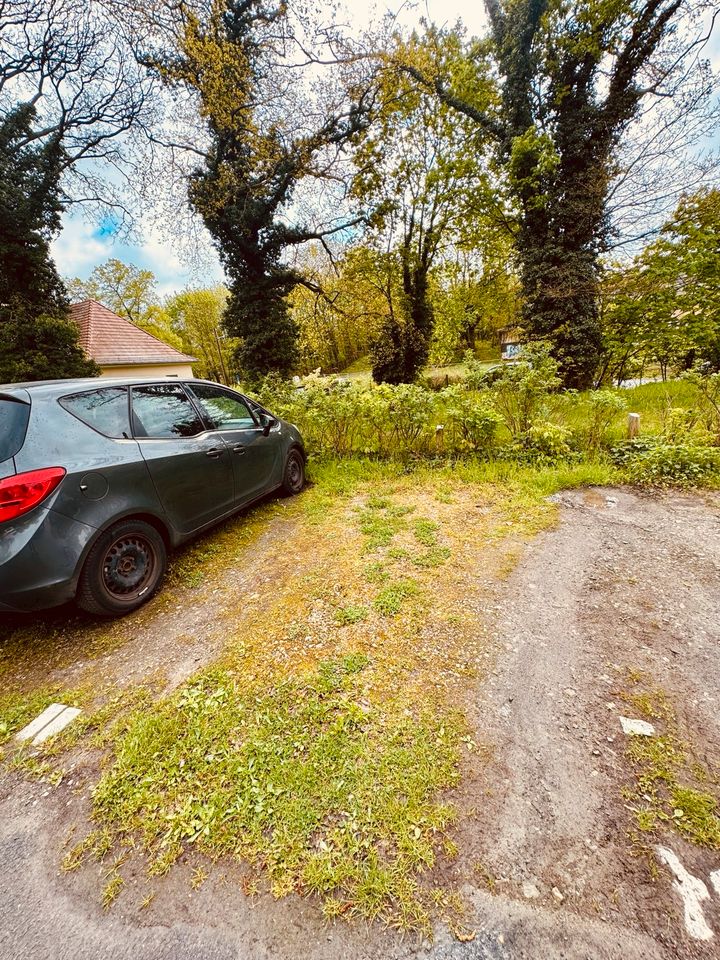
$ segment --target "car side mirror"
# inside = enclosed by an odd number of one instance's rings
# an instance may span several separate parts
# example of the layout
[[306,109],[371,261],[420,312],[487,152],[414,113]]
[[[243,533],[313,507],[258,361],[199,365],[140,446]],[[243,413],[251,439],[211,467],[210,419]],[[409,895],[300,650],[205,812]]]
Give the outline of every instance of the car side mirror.
[[263,435],[267,437],[272,427],[277,421],[272,417],[264,413],[260,413],[260,421],[262,428]]

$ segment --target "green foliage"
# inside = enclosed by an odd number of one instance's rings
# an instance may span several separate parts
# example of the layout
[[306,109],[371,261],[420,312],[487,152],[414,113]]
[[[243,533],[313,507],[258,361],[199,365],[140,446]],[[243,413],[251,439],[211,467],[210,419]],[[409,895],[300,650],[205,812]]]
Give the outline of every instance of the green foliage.
[[0,382],[21,382],[69,377],[82,377],[95,376],[99,371],[97,365],[86,357],[78,342],[78,327],[68,318],[44,315],[33,315],[16,307],[12,312],[5,312],[5,317],[0,322]]
[[299,285],[290,293],[289,302],[293,318],[299,329],[300,368],[305,375],[319,368],[326,373],[340,372],[368,353],[370,343],[387,310],[386,283],[392,281],[386,274],[387,260],[364,245],[350,247],[333,265],[323,257],[319,245],[312,244],[303,261],[304,270],[313,278],[313,290],[306,285]]
[[[471,395],[458,386],[432,391],[416,385],[355,385],[315,376],[306,377],[300,390],[276,380],[266,380],[254,394],[268,408],[297,424],[311,449],[331,453],[336,456],[347,456],[355,452],[372,453],[385,457],[425,454],[435,451],[464,453],[472,451],[486,453],[491,449],[501,418],[493,408],[489,395]],[[439,439],[437,427],[443,428]]]
[[34,107],[21,105],[5,115],[0,124],[0,382],[16,382],[79,376],[91,376],[97,373],[97,366],[87,359],[79,345],[77,327],[69,320],[66,294],[50,254],[50,239],[59,230],[62,206],[59,182],[63,163],[63,151],[58,138],[52,138],[37,146],[19,146],[23,141],[32,140],[36,116]]
[[[371,346],[374,380],[393,384],[414,382],[428,360],[434,328],[434,306],[431,288],[431,271],[448,244],[466,239],[470,210],[478,221],[490,203],[484,134],[452,112],[432,94],[416,87],[404,72],[384,71],[380,77],[381,102],[372,125],[357,142],[355,157],[356,171],[351,192],[368,208],[371,242],[394,258],[398,292]],[[433,37],[429,43],[435,55],[445,59],[455,57],[455,37]],[[424,40],[413,35],[407,52],[400,43],[398,55],[425,56]],[[478,73],[488,66],[478,60],[476,67]]]
[[511,454],[519,459],[534,463],[554,463],[560,460],[568,458],[572,452],[570,445],[571,433],[566,427],[543,420],[534,420],[526,430],[518,434],[510,449]]
[[701,413],[704,419],[707,430],[714,436],[716,444],[720,445],[720,373],[710,371],[706,365],[701,365],[686,373],[684,379],[696,387]]
[[461,451],[471,451],[477,453],[489,453],[495,444],[497,431],[502,422],[502,418],[487,395],[472,395],[462,387],[450,387],[442,392],[444,411],[445,442],[451,450]]
[[618,445],[612,451],[614,463],[625,468],[628,479],[632,482],[652,486],[673,486],[684,487],[717,485],[720,475],[720,448],[704,446],[693,442],[670,442],[659,436],[638,437]]
[[[584,0],[577,3],[520,3],[510,0],[488,3],[492,43],[460,43],[456,57],[433,56],[433,40],[440,51],[449,32],[428,28],[428,42],[420,49],[410,48],[397,66],[427,89],[434,90],[443,103],[473,121],[479,131],[494,138],[510,198],[523,292],[523,325],[530,337],[550,341],[564,386],[584,390],[593,384],[602,346],[598,301],[599,259],[609,235],[607,203],[620,137],[636,117],[648,87],[641,79],[649,64],[663,72],[664,81],[686,79],[688,64],[672,45],[683,5],[630,0],[618,4]],[[489,53],[493,57],[500,101],[487,95],[487,77],[494,73],[473,69],[479,61],[484,67]]]
[[233,365],[233,353],[237,345],[232,339],[226,337],[222,328],[222,317],[227,297],[227,290],[222,285],[209,288],[187,289],[169,298],[164,306],[171,320],[173,329],[180,338],[183,352],[198,358],[193,368],[196,376],[226,383],[234,383],[236,372]]
[[591,453],[596,452],[605,444],[611,426],[619,414],[627,408],[626,400],[611,390],[594,390],[587,393],[583,399],[586,414],[585,419],[584,439],[587,448]]
[[650,363],[658,364],[664,379],[672,372],[684,369],[699,361],[707,363],[712,370],[720,368],[720,293],[716,277],[720,274],[720,189],[705,189],[682,200],[674,214],[664,226],[661,235],[641,252],[629,267],[611,269],[603,281],[604,362],[601,376],[617,379],[634,375]]

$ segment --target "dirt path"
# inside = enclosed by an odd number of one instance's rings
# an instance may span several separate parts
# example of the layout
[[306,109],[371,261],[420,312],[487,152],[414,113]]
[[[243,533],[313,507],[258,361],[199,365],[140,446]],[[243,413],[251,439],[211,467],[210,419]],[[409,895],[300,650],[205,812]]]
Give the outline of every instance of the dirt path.
[[[654,498],[620,490],[575,492],[559,495],[563,519],[558,529],[539,538],[499,594],[498,640],[502,651],[478,704],[478,736],[493,744],[494,763],[483,779],[493,785],[483,798],[475,820],[465,826],[463,841],[494,881],[495,896],[476,895],[478,921],[503,936],[509,957],[707,957],[720,955],[720,895],[714,894],[702,906],[715,937],[706,943],[687,937],[681,897],[671,889],[669,870],[660,866],[654,883],[646,852],[627,838],[635,826],[622,794],[629,781],[619,714],[634,716],[630,705],[619,700],[628,667],[665,691],[678,712],[680,725],[699,757],[720,757],[720,524],[716,500],[695,495]],[[720,867],[720,854],[693,847],[674,834],[668,841],[687,869],[713,891],[710,874]]]
[[[432,946],[372,927],[324,924],[314,901],[244,896],[241,867],[218,868],[197,892],[190,888],[191,861],[183,864],[160,884],[157,901],[147,912],[102,912],[95,895],[101,867],[68,876],[57,875],[64,841],[54,826],[68,807],[79,818],[89,805],[87,791],[77,792],[71,781],[51,792],[27,782],[0,798],[0,854],[5,880],[0,886],[0,958],[34,960],[70,958],[243,958],[397,960],[401,958],[527,960],[661,960],[720,957],[720,891],[714,892],[710,874],[720,869],[720,853],[696,848],[669,831],[661,839],[709,892],[700,907],[713,939],[696,940],[687,933],[681,896],[655,853],[656,838],[632,843],[635,822],[626,795],[631,777],[619,715],[636,716],[621,698],[632,674],[665,691],[696,759],[710,767],[720,756],[720,528],[717,498],[698,495],[641,496],[627,491],[588,490],[559,495],[560,525],[531,543],[514,573],[481,604],[498,647],[494,670],[480,688],[471,709],[476,741],[492,750],[490,763],[469,771],[461,801],[467,814],[459,831],[460,856],[453,873],[469,906],[465,924],[470,942],[460,943],[443,927]],[[209,604],[185,612],[157,607],[140,647],[130,642],[107,654],[106,676],[126,674],[139,650],[138,670],[169,659],[186,632],[196,638],[175,661],[178,681],[221,642],[225,621],[216,610],[236,610],[269,572],[263,558],[275,558],[290,532],[283,519],[273,522],[253,547],[252,579],[232,574]]]

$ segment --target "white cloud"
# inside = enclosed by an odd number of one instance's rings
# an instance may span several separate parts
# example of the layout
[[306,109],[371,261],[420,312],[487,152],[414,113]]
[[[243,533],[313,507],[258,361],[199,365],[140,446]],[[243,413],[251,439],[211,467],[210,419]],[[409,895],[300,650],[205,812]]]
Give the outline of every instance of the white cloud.
[[[197,272],[184,263],[175,244],[168,240],[154,227],[147,227],[144,236],[136,242],[125,242],[109,233],[101,233],[96,223],[89,222],[77,213],[65,215],[62,231],[52,244],[52,252],[60,274],[65,277],[87,279],[93,268],[112,257],[153,272],[157,280],[157,288],[161,296],[169,295],[199,280]],[[223,281],[223,273],[217,258],[213,256],[205,258],[201,283],[212,284]]]
[[80,277],[84,280],[95,266],[112,256],[113,237],[97,235],[97,226],[89,223],[79,217],[66,215],[63,220],[63,229],[52,245],[52,253],[59,271],[65,277]]

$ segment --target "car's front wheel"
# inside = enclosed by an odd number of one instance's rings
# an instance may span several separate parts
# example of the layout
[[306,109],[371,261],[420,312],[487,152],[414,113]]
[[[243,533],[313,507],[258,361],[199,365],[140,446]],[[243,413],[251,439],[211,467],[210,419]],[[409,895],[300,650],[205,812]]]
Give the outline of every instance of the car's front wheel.
[[120,522],[102,534],[89,553],[80,577],[76,599],[79,606],[86,611],[103,616],[121,616],[137,609],[155,593],[163,579],[167,565],[167,552],[162,536],[152,525],[140,520],[127,520]]
[[293,448],[289,453],[286,462],[283,477],[282,490],[287,495],[294,495],[301,492],[305,483],[305,463],[304,458],[300,450]]

